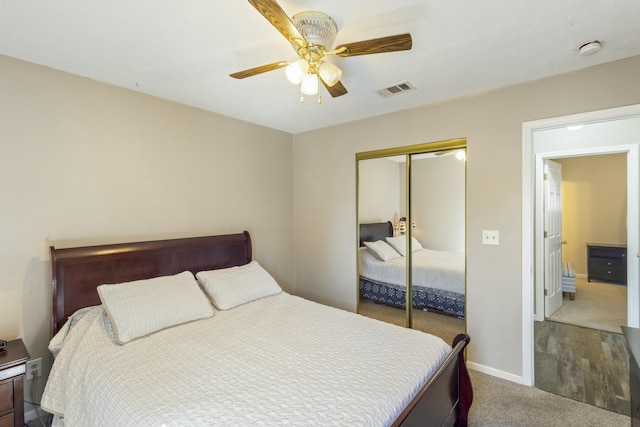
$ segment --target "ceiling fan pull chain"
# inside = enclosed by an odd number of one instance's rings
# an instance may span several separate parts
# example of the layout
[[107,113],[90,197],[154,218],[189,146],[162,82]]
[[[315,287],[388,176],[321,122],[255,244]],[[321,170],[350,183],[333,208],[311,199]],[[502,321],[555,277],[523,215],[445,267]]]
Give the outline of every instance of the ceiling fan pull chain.
[[301,94],[300,101],[301,104],[305,103],[304,102],[304,96],[305,95]]
[[320,95],[318,95],[318,104],[322,104],[322,99]]

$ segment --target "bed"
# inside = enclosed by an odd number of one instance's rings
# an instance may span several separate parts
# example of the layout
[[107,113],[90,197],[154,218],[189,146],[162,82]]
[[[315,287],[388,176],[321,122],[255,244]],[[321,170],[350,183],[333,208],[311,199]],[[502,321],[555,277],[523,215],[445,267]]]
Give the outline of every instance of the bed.
[[[256,280],[246,271],[259,271],[265,281],[276,282],[252,259],[251,240],[248,232],[227,235],[60,249],[51,247],[53,300],[51,345],[55,358],[42,400],[42,407],[63,420],[65,426],[116,425],[309,425],[466,425],[473,392],[463,354],[470,339],[466,333],[456,337],[452,347],[432,335],[388,324],[299,298],[280,290],[245,301],[235,298],[244,292],[244,284]],[[184,312],[185,305],[197,312],[201,305],[180,303],[183,288],[190,291],[193,276],[206,277],[197,289],[207,301],[214,314],[148,333],[134,325],[122,329],[118,311],[109,292],[125,290],[143,298],[142,311],[150,310],[163,292],[173,292],[171,315]],[[157,292],[147,293],[147,285],[163,283]],[[185,281],[176,292],[174,276]],[[135,298],[125,298],[124,305],[137,303]],[[211,291],[210,283],[227,285]],[[399,370],[393,361],[403,360],[404,367]]]
[[[421,248],[412,253],[412,272],[413,284],[412,295],[413,307],[464,318],[465,310],[465,258],[463,254]],[[404,256],[383,260],[376,256],[365,246],[365,242],[383,241],[394,234],[391,222],[360,224],[359,273],[360,296],[387,305],[404,308],[406,304],[405,270],[406,262]]]

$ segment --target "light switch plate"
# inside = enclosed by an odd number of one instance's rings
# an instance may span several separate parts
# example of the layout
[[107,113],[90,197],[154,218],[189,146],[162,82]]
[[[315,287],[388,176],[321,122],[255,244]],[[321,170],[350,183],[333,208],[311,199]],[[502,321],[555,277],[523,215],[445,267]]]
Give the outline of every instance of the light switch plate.
[[483,230],[482,235],[482,243],[486,245],[499,245],[499,231],[497,230]]

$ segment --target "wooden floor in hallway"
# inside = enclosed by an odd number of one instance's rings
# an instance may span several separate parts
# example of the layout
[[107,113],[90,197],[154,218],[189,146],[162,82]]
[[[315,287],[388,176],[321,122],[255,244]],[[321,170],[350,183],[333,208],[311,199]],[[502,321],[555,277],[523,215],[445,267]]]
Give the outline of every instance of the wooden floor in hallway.
[[629,360],[623,335],[621,334],[546,320],[542,322],[535,322],[535,386],[540,389],[625,415],[630,415],[629,366]]

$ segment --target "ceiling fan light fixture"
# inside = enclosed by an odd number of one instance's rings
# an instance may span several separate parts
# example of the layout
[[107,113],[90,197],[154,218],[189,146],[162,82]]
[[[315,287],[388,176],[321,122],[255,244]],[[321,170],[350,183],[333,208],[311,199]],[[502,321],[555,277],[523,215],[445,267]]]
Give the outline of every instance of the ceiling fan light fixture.
[[[375,38],[344,44],[333,50],[338,28],[334,19],[323,13],[312,11],[299,13],[290,18],[278,3],[278,0],[248,0],[251,4],[291,45],[299,58],[293,62],[287,61],[275,62],[230,74],[231,78],[242,79],[286,67],[286,76],[290,81],[301,86],[301,102],[304,102],[304,95],[318,95],[318,86],[320,79],[328,93],[334,98],[346,95],[348,91],[340,80],[342,72],[337,66],[327,63],[322,65],[326,56],[335,55],[343,58],[348,57],[410,50],[413,44],[411,34],[407,33]],[[318,103],[322,102],[322,97],[318,96]]]
[[318,71],[322,80],[330,87],[334,86],[340,79],[342,75],[341,69],[332,63],[323,61],[319,66]]
[[305,74],[302,79],[300,88],[301,92],[305,95],[316,95],[318,92],[318,74]]
[[[325,49],[329,49],[333,46],[337,32],[337,25],[331,17],[323,13],[319,12],[310,11],[299,13],[293,16],[291,20],[296,28],[299,30],[309,45],[315,45],[324,47]],[[297,50],[298,46],[293,46]]]
[[308,73],[309,65],[307,61],[301,58],[289,64],[285,69],[285,73],[289,81],[294,84],[300,84],[302,81],[304,76]]

